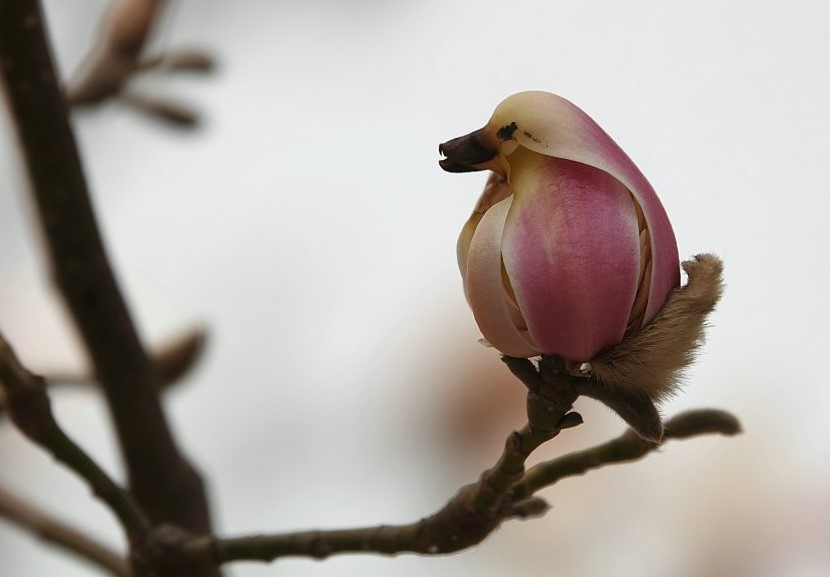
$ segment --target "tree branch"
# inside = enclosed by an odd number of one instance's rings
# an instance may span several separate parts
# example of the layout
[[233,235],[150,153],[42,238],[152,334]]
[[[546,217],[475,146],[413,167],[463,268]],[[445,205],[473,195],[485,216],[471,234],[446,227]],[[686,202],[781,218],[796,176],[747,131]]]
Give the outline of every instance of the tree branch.
[[210,563],[220,564],[242,560],[270,561],[285,556],[307,556],[320,559],[333,554],[367,552],[390,555],[407,552],[431,555],[455,552],[477,545],[506,520],[540,515],[548,506],[539,498],[513,499],[512,488],[523,476],[525,461],[534,450],[564,429],[579,425],[582,417],[570,411],[577,396],[573,389],[579,378],[568,374],[561,359],[547,356],[541,360],[539,370],[519,359],[504,359],[511,370],[520,372],[527,378],[522,381],[529,387],[528,402],[529,424],[509,436],[497,463],[481,475],[478,482],[464,487],[439,511],[417,522],[404,525],[384,525],[355,529],[304,532],[219,539],[210,536],[196,537],[169,530],[151,534],[145,542],[144,555],[151,565],[175,564],[180,569],[185,558],[195,565]]
[[[591,450],[585,451],[525,470],[525,462],[533,451],[562,430],[582,424],[582,417],[571,410],[579,385],[586,378],[571,374],[562,358],[548,356],[541,359],[537,368],[527,360],[505,357],[506,364],[528,387],[528,424],[520,431],[512,432],[497,463],[482,474],[477,482],[464,487],[437,512],[414,523],[399,525],[380,525],[361,528],[255,535],[232,538],[218,538],[208,534],[199,536],[174,526],[155,527],[147,536],[135,554],[146,566],[163,568],[170,574],[188,574],[197,568],[220,565],[236,561],[257,561],[270,562],[283,557],[296,556],[322,559],[334,554],[369,553],[388,555],[411,553],[427,555],[447,554],[469,548],[481,542],[506,520],[540,515],[549,508],[543,500],[532,495],[534,491],[568,474],[575,474],[609,463],[640,458],[656,447],[632,429],[621,438]],[[706,433],[735,434],[740,428],[734,417],[722,411],[705,410],[686,413],[669,421],[667,438],[685,438]]]
[[13,122],[19,136],[50,260],[52,277],[63,296],[82,338],[96,375],[104,390],[126,466],[129,484],[137,500],[154,522],[171,521],[198,532],[210,532],[210,523],[207,502],[200,477],[178,451],[159,400],[160,381],[156,369],[143,348],[107,258],[96,222],[73,133],[69,124],[66,105],[56,76],[39,3],[35,0],[4,0],[0,5],[0,71]]
[[26,530],[46,541],[84,560],[117,577],[130,577],[130,571],[124,557],[75,528],[19,498],[0,486],[0,517],[4,517],[18,527]]
[[[213,557],[218,564],[242,560],[272,561],[284,556],[305,556],[320,559],[339,553],[371,553],[394,555],[407,552],[422,554],[444,554],[466,549],[479,543],[490,534],[505,520],[518,517],[525,518],[547,508],[538,500],[528,507],[526,503],[518,503],[508,497],[512,486],[524,471],[524,462],[533,450],[558,432],[535,433],[526,425],[521,431],[512,433],[507,439],[503,453],[494,467],[484,472],[477,483],[464,487],[442,508],[432,515],[414,523],[402,525],[383,525],[346,530],[314,531],[269,535],[259,535],[227,539],[205,539],[188,542],[183,548],[191,548],[195,557]],[[574,419],[562,419],[564,426],[573,426]]]
[[67,89],[67,100],[71,106],[91,106],[114,97],[142,112],[180,127],[188,128],[198,125],[198,115],[188,107],[165,98],[137,94],[129,90],[127,86],[132,77],[138,74],[153,70],[172,72],[185,72],[208,73],[215,67],[211,57],[201,51],[187,50],[159,55],[142,60],[142,53],[166,5],[167,0],[114,0],[102,20],[96,43],[76,75],[72,79]]
[[53,455],[55,459],[67,466],[89,485],[91,490],[116,516],[131,543],[140,540],[149,528],[149,522],[130,495],[110,478],[85,451],[73,442],[58,425],[53,416],[43,380],[31,373],[21,365],[10,346],[0,333],[0,386],[5,392],[8,411],[13,422],[27,437]]
[[85,105],[98,103],[121,92],[123,86],[138,67],[138,60],[151,34],[152,28],[165,4],[165,0],[114,0],[110,5],[103,19],[95,44],[67,90],[67,100],[72,105]]
[[[603,465],[640,459],[659,446],[641,438],[633,429],[619,438],[596,448],[571,454],[531,468],[510,487],[494,486],[487,479],[492,472],[504,468],[499,464],[483,474],[478,483],[464,488],[437,513],[416,523],[405,525],[382,525],[355,529],[310,531],[220,539],[207,538],[182,539],[180,552],[185,551],[194,558],[210,558],[219,564],[237,561],[257,561],[270,562],[283,557],[298,556],[320,559],[336,554],[373,553],[385,555],[412,553],[431,555],[451,553],[473,546],[497,529],[503,521],[544,512],[544,502],[532,496],[534,492],[566,476],[580,474]],[[698,410],[680,414],[666,423],[666,438],[682,439],[704,434],[716,433],[730,435],[738,433],[741,427],[730,413],[714,410]],[[524,461],[511,454],[516,450],[518,439],[529,428],[525,427],[521,433],[512,433],[499,463]],[[489,500],[476,500],[485,486],[488,494],[500,494],[499,507],[491,511]],[[574,416],[562,419],[564,425],[579,424]]]
[[[184,378],[194,367],[203,354],[207,338],[207,332],[202,328],[195,328],[181,335],[155,350],[152,355],[152,360],[155,365],[161,384],[162,390],[167,390]],[[93,375],[64,371],[42,375],[50,389],[54,387],[90,387],[96,383]],[[4,414],[5,395],[0,388],[0,420]]]
[[[604,444],[582,451],[578,451],[532,467],[514,487],[513,494],[516,499],[526,498],[566,477],[581,475],[591,470],[610,464],[615,464],[639,460],[662,446],[642,438],[634,429],[629,429],[621,436]],[[666,422],[664,439],[683,439],[706,434],[718,434],[730,436],[740,433],[740,424],[734,416],[724,411],[709,409],[687,411],[676,416]]]

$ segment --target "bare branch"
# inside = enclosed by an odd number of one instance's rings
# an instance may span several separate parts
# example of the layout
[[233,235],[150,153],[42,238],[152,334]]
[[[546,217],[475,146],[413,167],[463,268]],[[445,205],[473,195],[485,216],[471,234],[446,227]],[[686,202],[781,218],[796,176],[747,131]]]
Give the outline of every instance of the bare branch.
[[120,100],[128,104],[138,111],[151,117],[181,128],[196,128],[199,123],[199,117],[189,106],[166,98],[155,97],[134,92],[129,92],[121,95]]
[[528,394],[528,415],[530,422],[522,430],[510,433],[501,456],[495,465],[483,473],[477,482],[463,488],[439,511],[415,523],[403,525],[384,525],[355,529],[305,532],[218,539],[212,537],[190,538],[186,535],[165,533],[165,547],[154,546],[155,535],[151,534],[146,541],[156,563],[163,562],[165,557],[178,562],[188,557],[195,563],[212,559],[219,564],[241,560],[271,561],[284,556],[305,556],[319,558],[341,553],[373,553],[391,555],[407,552],[430,555],[451,553],[471,547],[479,543],[508,519],[537,517],[548,508],[540,498],[514,499],[512,492],[514,485],[523,477],[526,459],[540,445],[556,436],[560,431],[580,424],[583,418],[570,410],[577,397],[574,386],[581,378],[568,374],[563,361],[555,357],[543,357],[538,372],[532,365],[519,367],[520,361],[505,359],[512,370],[518,367],[532,391]]
[[116,98],[141,112],[183,128],[192,128],[198,124],[198,115],[187,106],[156,96],[145,96],[133,93],[128,88],[128,83],[135,75],[154,70],[170,72],[210,73],[216,65],[210,55],[198,50],[181,50],[142,59],[142,54],[166,5],[167,0],[114,0],[103,19],[95,45],[78,72],[69,83],[67,90],[67,100],[71,106],[91,106],[111,98]]
[[129,577],[130,573],[128,565],[124,557],[63,521],[52,516],[20,498],[0,486],[0,517],[4,517],[16,526],[32,533],[38,537],[84,560],[117,577]]
[[72,105],[97,103],[120,92],[124,84],[137,67],[138,60],[151,34],[152,28],[165,4],[165,0],[113,0],[103,19],[95,45],[77,74],[70,83],[67,93],[67,99]]
[[[202,328],[195,328],[181,335],[167,343],[153,352],[152,359],[161,380],[162,390],[167,390],[184,378],[190,372],[200,359],[204,351],[207,339],[207,332]],[[55,387],[91,387],[95,382],[94,376],[90,375],[66,371],[52,373],[42,376],[51,390]],[[4,414],[5,393],[0,388],[0,420]]]
[[52,277],[64,298],[81,336],[97,378],[104,390],[126,466],[130,487],[136,499],[154,522],[170,521],[199,532],[210,532],[209,512],[201,479],[177,448],[159,400],[160,379],[154,365],[145,352],[108,260],[97,225],[73,132],[68,121],[67,108],[56,75],[39,2],[35,0],[10,0],[0,3],[0,71],[13,122],[18,134],[50,259]]
[[216,67],[214,59],[201,50],[185,49],[172,51],[150,58],[138,62],[136,70],[140,71],[151,70],[156,70],[162,72],[187,72],[195,74],[206,74],[214,71]]
[[[640,459],[658,446],[643,439],[632,429],[622,437],[593,449],[579,452],[533,467],[523,475],[516,473],[517,481],[505,490],[501,483],[495,484],[489,478],[496,470],[504,472],[513,469],[500,464],[482,475],[478,483],[464,488],[437,513],[416,523],[405,525],[383,525],[354,529],[311,531],[221,539],[206,537],[182,540],[180,552],[202,559],[213,559],[218,563],[247,560],[269,562],[284,557],[297,556],[321,559],[336,554],[372,553],[386,555],[413,553],[428,555],[452,553],[476,545],[508,519],[523,519],[543,514],[547,509],[546,503],[532,494],[566,476],[580,474],[602,465]],[[698,435],[715,433],[733,435],[741,430],[737,421],[730,413],[714,410],[698,410],[678,415],[666,424],[666,438],[684,439]],[[514,455],[521,442],[520,437],[527,434],[527,427],[521,432],[511,434],[499,463],[524,461],[522,457]],[[492,499],[481,499],[482,495],[501,495],[498,508],[491,508]],[[575,418],[565,417],[561,419],[564,427],[577,423]],[[524,442],[535,444],[536,440]]]
[[[631,430],[620,438],[602,446],[525,470],[525,461],[534,450],[563,430],[583,423],[581,416],[571,410],[579,385],[586,378],[572,375],[561,358],[546,356],[540,360],[538,370],[532,365],[506,360],[512,370],[520,373],[528,387],[528,418],[531,423],[508,437],[502,455],[494,466],[483,473],[477,482],[464,487],[437,512],[414,523],[399,525],[380,525],[361,528],[254,535],[231,538],[218,538],[211,535],[197,536],[173,526],[156,527],[147,536],[135,555],[149,566],[187,573],[202,567],[244,560],[270,562],[283,557],[297,556],[321,559],[335,554],[370,553],[385,555],[412,553],[427,555],[447,554],[469,548],[481,542],[505,521],[539,516],[548,509],[547,503],[532,492],[568,474],[575,474],[603,464],[639,458],[657,447]],[[691,411],[668,421],[666,438],[685,438],[699,434],[715,432],[732,435],[740,429],[734,417],[721,411]]]
[[[201,358],[205,349],[207,340],[207,332],[202,328],[194,328],[173,338],[152,352],[151,359],[155,366],[161,382],[162,389],[166,390],[188,375]],[[50,387],[54,385],[66,385],[79,386],[90,385],[94,380],[94,375],[74,374],[68,371],[47,374],[43,376]]]
[[202,555],[214,557],[218,563],[245,560],[271,561],[285,556],[303,556],[321,559],[335,554],[348,553],[370,553],[393,555],[407,552],[429,555],[453,553],[478,544],[506,520],[513,518],[527,518],[541,513],[545,506],[541,499],[518,504],[508,496],[514,482],[521,478],[526,458],[535,448],[554,436],[556,432],[535,433],[527,426],[508,437],[501,457],[494,467],[483,473],[477,483],[464,487],[442,508],[434,514],[415,523],[400,525],[383,525],[354,529],[323,531],[311,531],[270,535],[259,535],[227,539],[206,539],[188,544]]
[[202,327],[195,327],[171,339],[155,350],[152,355],[152,359],[155,365],[163,386],[166,388],[188,375],[202,357],[207,343],[207,331]]
[[110,478],[85,451],[73,442],[58,425],[53,416],[43,380],[31,373],[21,365],[10,346],[0,333],[0,384],[6,395],[7,409],[14,424],[29,438],[54,456],[56,460],[64,464],[86,482],[92,491],[118,518],[130,541],[137,539],[149,529],[149,522],[129,494]]
[[[635,461],[644,457],[662,445],[642,439],[632,428],[618,438],[593,448],[572,453],[544,463],[539,464],[528,470],[523,479],[514,486],[513,494],[516,499],[528,497],[566,477],[581,475],[591,470],[607,465]],[[741,431],[740,424],[734,416],[724,411],[709,409],[689,411],[676,416],[666,423],[664,439],[683,439],[706,434],[718,434],[730,436],[737,434]]]

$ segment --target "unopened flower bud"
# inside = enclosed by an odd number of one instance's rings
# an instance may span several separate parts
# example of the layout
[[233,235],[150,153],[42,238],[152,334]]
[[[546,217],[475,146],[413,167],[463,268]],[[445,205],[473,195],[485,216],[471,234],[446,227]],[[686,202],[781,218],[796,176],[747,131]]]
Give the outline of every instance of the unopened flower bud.
[[458,245],[458,258],[467,297],[483,335],[490,344],[509,356],[528,357],[551,353],[579,366],[653,320],[679,282],[679,260],[675,237],[664,209],[651,185],[619,146],[584,112],[563,98],[544,92],[521,92],[502,101],[484,128],[441,145],[443,169],[453,172],[489,169],[493,171],[476,209],[464,227]]

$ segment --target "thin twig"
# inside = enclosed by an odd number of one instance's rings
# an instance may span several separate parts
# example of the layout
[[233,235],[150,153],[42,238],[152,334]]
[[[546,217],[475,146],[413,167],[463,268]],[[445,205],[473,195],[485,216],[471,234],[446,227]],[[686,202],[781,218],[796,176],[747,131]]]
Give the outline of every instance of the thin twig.
[[145,48],[164,10],[167,0],[114,0],[102,20],[95,45],[67,87],[67,100],[72,107],[92,106],[109,99],[117,99],[143,113],[177,127],[190,128],[198,126],[199,116],[188,106],[163,97],[137,94],[130,90],[129,83],[134,76],[149,71],[203,73],[211,72],[215,65],[212,57],[202,51],[190,49],[164,53],[147,58],[142,57]]
[[383,525],[350,529],[294,532],[270,535],[257,535],[223,539],[206,539],[195,541],[189,545],[222,564],[237,561],[251,560],[269,562],[286,556],[298,556],[322,559],[335,554],[354,553],[390,555],[413,553],[424,555],[448,554],[469,548],[479,543],[496,529],[505,519],[522,516],[508,509],[491,515],[472,509],[473,486],[463,489],[439,511],[431,516],[414,523],[401,525]]
[[[515,484],[513,492],[516,499],[526,498],[566,477],[581,475],[591,470],[607,465],[635,461],[644,457],[663,445],[648,441],[639,436],[633,429],[629,429],[621,436],[604,444],[588,449],[571,453],[537,465],[528,470],[523,479]],[[674,417],[665,424],[664,440],[673,439],[683,439],[708,434],[734,435],[740,432],[740,425],[735,417],[724,411],[710,409],[687,411]]]
[[148,520],[129,494],[109,477],[86,452],[67,436],[54,419],[43,380],[29,372],[19,361],[4,337],[0,333],[0,384],[6,395],[7,408],[14,423],[26,436],[50,453],[87,483],[91,490],[116,516],[131,542],[140,539],[149,528]]
[[15,526],[30,532],[40,538],[117,577],[129,577],[130,573],[128,565],[124,557],[103,544],[61,520],[41,510],[33,504],[27,502],[0,486],[0,517],[6,518]]
[[[161,383],[162,390],[167,390],[187,376],[197,365],[205,350],[207,341],[207,331],[201,327],[196,327],[176,336],[151,351],[151,359],[155,366]],[[41,373],[50,388],[54,386],[87,387],[95,383],[94,375],[86,373],[64,370]],[[0,405],[2,405],[2,395],[0,391]]]
[[137,111],[164,122],[172,126],[182,128],[196,128],[199,123],[199,116],[188,106],[165,97],[164,98],[131,92],[120,95],[120,101],[128,104]]
[[4,0],[0,5],[0,70],[14,125],[18,133],[50,259],[52,277],[62,294],[79,331],[97,378],[105,393],[125,462],[130,487],[137,500],[154,522],[170,521],[195,531],[210,532],[208,507],[201,479],[178,450],[159,400],[160,381],[156,369],[143,347],[108,260],[97,225],[74,136],[68,120],[67,109],[56,75],[38,0]]
[[255,561],[270,562],[279,558],[295,556],[323,559],[332,555],[353,553],[372,553],[392,556],[404,553],[434,554],[445,553],[437,546],[425,549],[418,545],[419,535],[423,530],[421,522],[407,525],[383,525],[361,528],[337,530],[310,531],[270,535],[265,535],[217,540],[214,546],[219,563],[239,561]]
[[113,0],[109,6],[103,19],[94,45],[79,71],[70,83],[67,92],[67,99],[71,105],[85,105],[94,104],[119,94],[125,84],[136,70],[140,69],[139,58],[167,0]]
[[[189,374],[202,356],[206,346],[207,334],[203,328],[194,328],[164,344],[152,353],[152,359],[160,378],[162,390],[167,390]],[[52,372],[42,375],[49,389],[67,387],[92,387],[95,383],[94,375],[65,371],[60,372]],[[3,410],[5,395],[0,388],[0,420],[4,414]]]
[[550,431],[542,431],[535,429],[529,424],[525,425],[520,431],[513,432],[507,439],[503,453],[498,462],[490,469],[483,473],[476,487],[472,501],[473,508],[492,515],[502,506],[513,485],[525,475],[525,462],[532,453],[543,444],[558,435],[561,430],[582,424],[582,417],[578,413],[569,412],[570,406],[560,408],[565,413],[559,416],[557,428]]

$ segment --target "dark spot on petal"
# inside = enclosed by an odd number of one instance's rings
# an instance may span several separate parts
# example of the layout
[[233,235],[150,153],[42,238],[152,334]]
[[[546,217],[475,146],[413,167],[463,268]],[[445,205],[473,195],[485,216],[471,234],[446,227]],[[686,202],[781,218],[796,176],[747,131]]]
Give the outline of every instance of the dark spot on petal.
[[511,123],[500,128],[497,133],[498,140],[505,141],[513,139],[513,135],[518,128],[518,126],[515,122],[511,122]]
[[529,138],[538,144],[542,144],[546,147],[548,145],[544,144],[542,139],[534,136],[529,132],[527,131],[523,131],[523,135],[528,138]]

